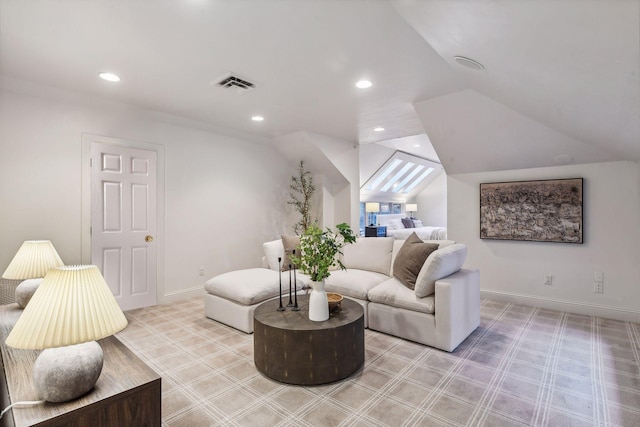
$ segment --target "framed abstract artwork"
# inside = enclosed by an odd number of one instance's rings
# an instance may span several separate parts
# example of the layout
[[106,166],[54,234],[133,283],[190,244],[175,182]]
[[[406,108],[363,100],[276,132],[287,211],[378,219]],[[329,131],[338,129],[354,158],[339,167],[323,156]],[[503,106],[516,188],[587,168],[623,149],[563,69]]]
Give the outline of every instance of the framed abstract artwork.
[[583,178],[565,179],[487,183],[480,183],[480,239],[488,239],[569,243],[583,244]]

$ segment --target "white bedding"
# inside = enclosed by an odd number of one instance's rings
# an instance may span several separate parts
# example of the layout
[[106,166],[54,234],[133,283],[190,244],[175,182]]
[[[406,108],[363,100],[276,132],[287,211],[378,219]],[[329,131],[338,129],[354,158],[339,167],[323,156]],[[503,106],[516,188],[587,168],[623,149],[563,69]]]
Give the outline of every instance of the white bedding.
[[446,228],[442,227],[422,226],[424,227],[412,228],[408,228],[389,230],[387,227],[387,236],[394,237],[394,239],[402,240],[408,238],[414,231],[418,237],[422,240],[447,240],[447,232]]
[[387,227],[387,236],[390,236],[400,240],[408,238],[415,231],[419,238],[423,240],[447,240],[447,231],[446,227],[424,226],[413,228],[404,228],[400,220],[406,216],[403,214],[390,214],[386,215],[377,215],[378,224]]

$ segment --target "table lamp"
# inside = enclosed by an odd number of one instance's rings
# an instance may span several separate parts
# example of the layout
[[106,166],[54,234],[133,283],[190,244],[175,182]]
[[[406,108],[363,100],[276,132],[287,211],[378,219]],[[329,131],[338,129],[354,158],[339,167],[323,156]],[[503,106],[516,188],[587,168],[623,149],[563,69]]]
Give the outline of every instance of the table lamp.
[[380,203],[376,202],[367,202],[365,205],[365,210],[368,214],[369,212],[370,220],[370,226],[374,226],[375,225],[373,222],[372,215],[370,214],[375,213],[376,213],[380,211]]
[[410,212],[410,218],[412,218],[414,213],[417,212],[417,204],[406,204],[405,209],[406,211]]
[[101,372],[103,364],[103,351],[99,344],[94,341],[115,334],[126,327],[127,320],[97,267],[93,265],[78,265],[76,266],[62,266],[49,270],[38,289],[16,323],[6,340],[6,345],[20,349],[44,349],[38,357],[33,366],[33,382],[40,398],[50,402],[63,402],[77,398],[93,388]]
[[17,303],[21,308],[25,308],[34,293],[42,281],[42,279],[49,269],[63,265],[62,260],[49,240],[30,240],[23,243],[5,271],[2,276],[3,279],[16,280],[24,280],[16,287],[15,294],[15,299]]

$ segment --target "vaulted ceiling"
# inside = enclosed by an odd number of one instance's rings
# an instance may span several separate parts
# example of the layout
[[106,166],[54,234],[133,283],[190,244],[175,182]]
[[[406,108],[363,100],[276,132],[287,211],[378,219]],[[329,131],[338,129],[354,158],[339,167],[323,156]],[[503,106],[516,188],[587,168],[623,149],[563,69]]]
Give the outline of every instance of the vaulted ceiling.
[[[144,1],[110,0],[0,0],[0,71],[3,89],[11,90],[27,82],[138,106],[242,133],[264,142],[299,131],[310,131],[353,143],[367,144],[426,132],[447,172],[458,173],[616,160],[640,161],[640,0],[389,0],[164,0]],[[243,94],[217,87],[214,82],[231,71],[254,82],[257,88]],[[483,63],[484,70],[470,70],[453,60],[457,54]],[[103,70],[117,73],[122,79],[116,84],[101,81],[96,75]],[[374,82],[370,89],[357,89],[353,84],[364,77]],[[256,113],[265,117],[261,123],[249,120]]]

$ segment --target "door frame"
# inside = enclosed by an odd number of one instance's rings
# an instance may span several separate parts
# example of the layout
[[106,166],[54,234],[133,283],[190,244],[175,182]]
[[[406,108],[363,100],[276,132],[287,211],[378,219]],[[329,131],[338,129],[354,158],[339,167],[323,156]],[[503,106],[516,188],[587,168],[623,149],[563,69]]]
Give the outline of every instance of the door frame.
[[165,186],[165,165],[164,146],[156,144],[117,138],[101,136],[82,132],[81,145],[81,156],[82,160],[81,177],[81,263],[86,264],[91,264],[91,143],[95,142],[103,144],[107,144],[129,148],[153,151],[157,153],[156,176],[156,203],[157,229],[155,239],[157,252],[156,275],[156,300],[158,305],[164,302],[165,288]]

